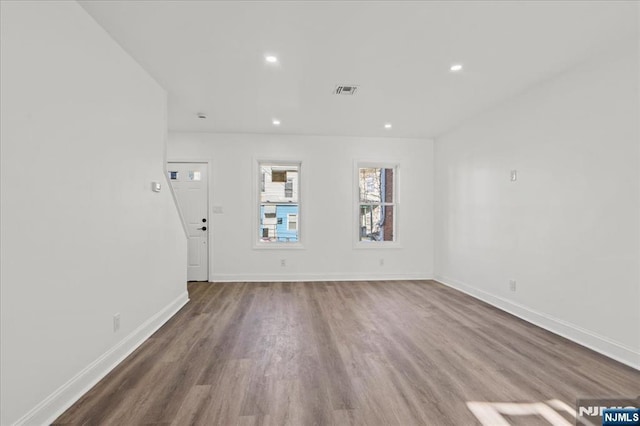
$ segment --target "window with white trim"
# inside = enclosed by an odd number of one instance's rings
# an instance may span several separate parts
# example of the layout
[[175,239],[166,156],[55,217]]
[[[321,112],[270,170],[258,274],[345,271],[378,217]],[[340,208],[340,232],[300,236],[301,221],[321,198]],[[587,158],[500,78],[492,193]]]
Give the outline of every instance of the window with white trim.
[[288,230],[292,230],[294,231],[298,229],[297,223],[298,221],[298,215],[296,214],[288,214],[288,221],[287,219],[288,226]]
[[396,242],[397,202],[397,165],[374,165],[359,163],[357,167],[357,181],[358,197],[357,204],[358,226],[358,243],[369,243]]
[[300,162],[258,161],[258,170],[259,182],[255,182],[260,190],[258,200],[259,222],[258,242],[262,247],[275,245],[300,242],[299,227],[300,203],[300,187],[299,183],[300,171]]

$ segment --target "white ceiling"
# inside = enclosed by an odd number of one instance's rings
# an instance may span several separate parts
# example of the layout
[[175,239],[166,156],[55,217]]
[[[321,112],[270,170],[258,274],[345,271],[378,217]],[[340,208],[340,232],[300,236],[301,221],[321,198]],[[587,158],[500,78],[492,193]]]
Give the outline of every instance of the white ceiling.
[[[478,112],[625,39],[638,36],[638,2],[590,1],[469,1],[381,2],[281,1],[277,2],[147,1],[84,1],[80,4],[169,92],[169,129],[183,131],[283,133],[327,135],[434,137]],[[360,84],[359,92],[353,97],[332,95],[335,84]],[[464,63],[464,71],[456,75],[448,71],[451,63]],[[265,53],[276,55],[280,62],[275,67],[264,62]],[[206,112],[208,120],[196,119],[197,112]],[[280,128],[272,125],[273,117],[281,120]],[[382,127],[387,121],[394,125],[389,131]]]

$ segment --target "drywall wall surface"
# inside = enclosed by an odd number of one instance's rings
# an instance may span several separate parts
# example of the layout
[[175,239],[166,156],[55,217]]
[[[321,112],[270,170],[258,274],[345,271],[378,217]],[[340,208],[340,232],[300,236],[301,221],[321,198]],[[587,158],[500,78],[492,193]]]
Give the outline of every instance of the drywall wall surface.
[[[217,281],[403,279],[428,278],[432,277],[433,225],[433,146],[430,140],[250,134],[169,133],[169,160],[210,160],[211,189],[210,194],[210,280]],[[301,161],[302,165],[301,181],[301,237],[304,250],[263,250],[254,248],[258,218],[258,208],[255,196],[258,180],[255,170],[260,159]],[[398,164],[397,246],[393,248],[361,249],[353,246],[357,235],[354,175],[354,166],[359,161]],[[215,208],[222,208],[222,214],[213,213]],[[284,258],[286,266],[281,266]]]
[[[640,253],[640,201],[638,45],[636,40],[624,43],[541,84],[436,139],[435,146],[436,169],[435,270],[437,279],[466,291],[636,367],[640,366]],[[516,171],[516,180],[512,181],[511,171]],[[511,280],[515,281],[515,291],[511,290]]]
[[[8,425],[20,420],[27,424],[44,424],[60,411],[186,301],[186,240],[163,171],[166,137],[166,94],[76,2],[1,2],[1,7],[1,210],[1,356],[1,424]],[[161,182],[164,187],[160,193],[151,191],[151,181]],[[113,315],[120,313],[120,329],[114,333]]]

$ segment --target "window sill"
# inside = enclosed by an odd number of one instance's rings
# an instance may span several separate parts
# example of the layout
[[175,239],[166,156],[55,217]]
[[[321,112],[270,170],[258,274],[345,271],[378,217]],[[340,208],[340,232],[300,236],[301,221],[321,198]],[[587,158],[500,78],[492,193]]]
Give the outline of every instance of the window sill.
[[253,248],[255,250],[301,250],[305,248],[303,244],[301,243],[274,242],[270,242],[268,243],[254,243]]
[[401,249],[404,247],[397,242],[377,242],[371,241],[373,242],[355,242],[353,246],[354,249],[361,249],[365,250],[372,249],[376,250],[383,249]]

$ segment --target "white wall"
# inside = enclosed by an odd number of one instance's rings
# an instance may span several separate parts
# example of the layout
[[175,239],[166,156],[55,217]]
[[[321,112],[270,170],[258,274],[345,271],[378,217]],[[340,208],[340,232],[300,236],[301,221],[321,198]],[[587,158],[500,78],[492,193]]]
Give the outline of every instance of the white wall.
[[[432,278],[433,228],[433,181],[432,141],[426,140],[245,134],[169,133],[169,160],[211,159],[212,199],[209,206],[223,206],[223,214],[211,214],[210,279],[214,281],[235,280],[291,280]],[[302,211],[301,220],[304,250],[253,250],[253,227],[257,225],[257,208],[252,194],[258,178],[253,172],[255,160],[264,158],[302,161],[301,186]],[[398,236],[402,248],[378,249],[354,249],[354,207],[353,202],[354,160],[396,161],[400,164]],[[286,259],[287,267],[281,267],[279,259]],[[380,266],[380,258],[384,258],[384,266]]]
[[[603,54],[535,87],[437,139],[435,145],[436,169],[436,278],[636,367],[640,367],[640,234],[639,89],[638,48],[636,40]],[[510,182],[511,169],[518,169],[518,181]],[[508,290],[511,278],[517,281],[516,293]]]
[[[48,422],[186,301],[186,241],[163,172],[166,131],[166,93],[74,2],[2,2],[1,7],[1,167],[1,266],[1,425],[7,425],[21,419],[31,425]],[[113,333],[112,315],[121,313],[121,331]],[[164,191],[152,193],[149,186],[153,180],[163,182]]]

